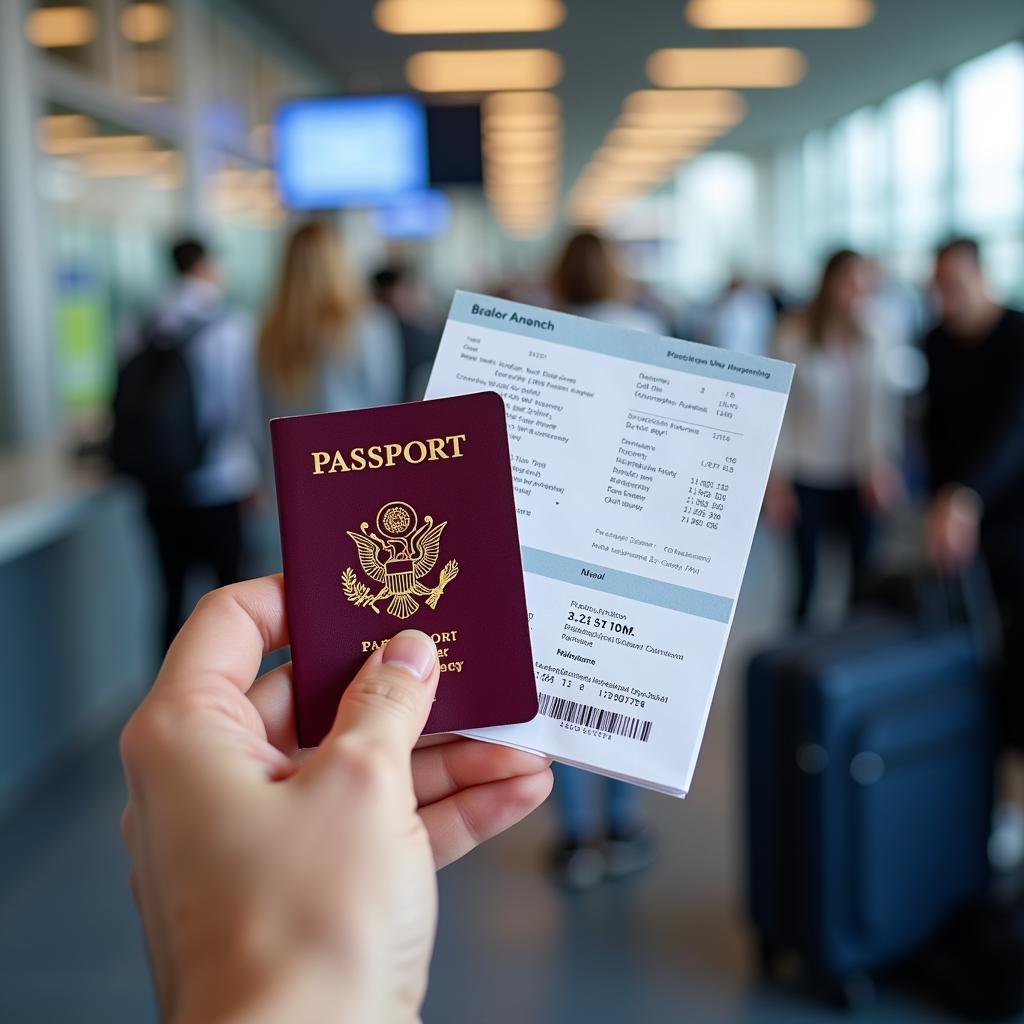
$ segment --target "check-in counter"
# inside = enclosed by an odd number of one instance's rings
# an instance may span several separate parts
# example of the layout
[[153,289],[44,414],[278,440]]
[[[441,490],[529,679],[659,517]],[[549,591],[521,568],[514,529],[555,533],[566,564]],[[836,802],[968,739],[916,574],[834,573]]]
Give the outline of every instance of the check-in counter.
[[153,672],[155,649],[151,556],[141,525],[139,496],[129,487],[111,479],[98,468],[76,463],[56,445],[0,450],[0,674],[3,708],[0,718],[0,813],[23,801],[39,781],[85,745],[112,729],[142,694]]

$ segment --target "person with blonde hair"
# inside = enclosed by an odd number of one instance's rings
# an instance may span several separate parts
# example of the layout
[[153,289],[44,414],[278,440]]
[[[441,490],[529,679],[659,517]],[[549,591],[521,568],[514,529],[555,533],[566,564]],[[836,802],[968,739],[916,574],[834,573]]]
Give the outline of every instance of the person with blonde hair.
[[310,221],[296,228],[286,243],[279,280],[259,334],[258,351],[265,411],[271,417],[379,406],[401,401],[404,380],[400,334],[393,317],[364,299],[362,285],[348,265],[340,237],[332,227],[321,221]]

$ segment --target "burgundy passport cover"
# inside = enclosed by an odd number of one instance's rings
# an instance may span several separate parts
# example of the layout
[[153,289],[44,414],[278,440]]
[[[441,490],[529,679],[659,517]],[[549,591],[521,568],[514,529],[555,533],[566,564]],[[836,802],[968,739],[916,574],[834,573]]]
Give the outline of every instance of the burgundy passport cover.
[[416,628],[430,634],[437,644],[442,671],[437,697],[424,732],[441,732],[524,722],[535,716],[537,705],[503,400],[497,393],[487,393],[367,410],[274,419],[271,428],[285,577],[299,743],[304,747],[317,745],[332,726],[342,691],[373,648],[403,629]]

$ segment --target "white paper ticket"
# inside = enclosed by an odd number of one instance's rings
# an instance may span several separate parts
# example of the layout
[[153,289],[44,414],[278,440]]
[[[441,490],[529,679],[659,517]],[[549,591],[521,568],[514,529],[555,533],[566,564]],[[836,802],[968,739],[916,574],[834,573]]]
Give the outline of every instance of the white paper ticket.
[[478,737],[548,754],[559,760],[683,797],[690,784],[786,405],[793,369],[790,364],[606,325],[580,317],[457,291],[427,390],[428,399],[495,389],[505,399],[540,712],[530,723],[473,732]]

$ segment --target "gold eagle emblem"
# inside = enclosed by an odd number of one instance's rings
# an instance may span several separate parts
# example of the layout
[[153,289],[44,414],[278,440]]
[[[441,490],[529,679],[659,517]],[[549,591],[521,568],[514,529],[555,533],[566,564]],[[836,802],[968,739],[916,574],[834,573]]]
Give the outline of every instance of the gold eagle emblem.
[[436,524],[431,516],[424,516],[422,526],[413,507],[405,501],[391,501],[380,507],[376,517],[376,532],[369,530],[369,522],[361,523],[359,532],[346,531],[356,546],[361,569],[372,582],[380,586],[378,591],[362,582],[350,566],[340,576],[347,601],[380,614],[377,603],[391,597],[385,611],[399,619],[407,619],[421,607],[417,597],[425,597],[427,606],[434,609],[448,584],[459,574],[458,561],[449,560],[440,571],[437,585],[431,588],[420,581],[433,570],[439,556],[441,536],[448,522]]

